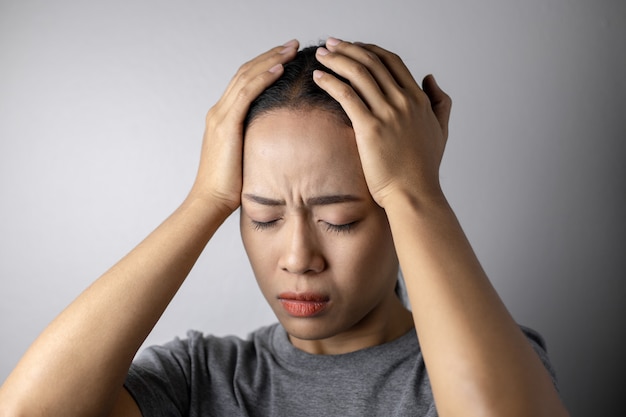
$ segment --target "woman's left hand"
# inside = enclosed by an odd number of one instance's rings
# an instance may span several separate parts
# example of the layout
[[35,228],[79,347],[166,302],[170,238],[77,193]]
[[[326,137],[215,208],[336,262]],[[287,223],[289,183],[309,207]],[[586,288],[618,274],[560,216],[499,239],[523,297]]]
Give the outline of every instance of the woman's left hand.
[[329,38],[325,47],[318,48],[317,58],[322,64],[350,81],[350,85],[327,73],[316,71],[314,77],[316,83],[340,103],[352,122],[363,169],[369,190],[375,201],[383,208],[397,195],[419,199],[440,197],[439,169],[447,138],[451,101],[448,95],[441,90],[431,75],[423,79],[423,90],[398,56],[375,45],[357,44]]
[[437,408],[441,415],[501,415],[566,416],[567,412],[560,400],[549,374],[491,285],[452,210],[443,197],[439,182],[439,168],[446,142],[451,101],[430,75],[424,79],[422,90],[398,56],[373,45],[355,44],[328,39],[326,47],[318,50],[317,57],[322,64],[349,80],[349,85],[326,73],[317,72],[314,76],[318,84],[340,103],[352,122],[364,174],[372,197],[387,212],[395,247],[406,284],[415,325]]

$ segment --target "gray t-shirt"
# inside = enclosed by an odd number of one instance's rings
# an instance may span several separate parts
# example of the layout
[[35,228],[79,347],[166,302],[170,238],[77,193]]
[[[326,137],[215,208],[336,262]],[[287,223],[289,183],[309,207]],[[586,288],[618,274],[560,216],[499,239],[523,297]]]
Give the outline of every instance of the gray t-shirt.
[[[341,355],[312,355],[297,349],[290,343],[283,327],[277,324],[256,330],[245,340],[235,337],[203,336],[200,332],[189,331],[185,340],[176,339],[166,345],[147,348],[132,364],[125,385],[138,404],[144,417],[204,416],[271,416],[275,417],[336,416],[437,416],[428,377],[414,328],[403,336],[389,343]],[[523,328],[530,342],[555,380],[554,372],[548,360],[541,337],[531,330]]]

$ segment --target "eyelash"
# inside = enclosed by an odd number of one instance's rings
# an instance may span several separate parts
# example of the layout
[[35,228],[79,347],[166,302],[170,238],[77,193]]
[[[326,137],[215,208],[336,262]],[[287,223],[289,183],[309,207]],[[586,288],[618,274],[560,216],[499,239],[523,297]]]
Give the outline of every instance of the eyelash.
[[338,233],[349,233],[351,232],[353,227],[356,223],[356,221],[348,223],[339,225],[337,225],[325,222],[326,226],[326,230],[330,232],[330,231]]
[[276,225],[277,220],[273,220],[268,222],[263,222],[252,220],[252,224],[254,229],[257,230],[266,230]]
[[[324,222],[326,226],[326,231],[330,232],[343,233],[350,233],[357,222],[357,221],[339,225],[332,224],[327,222]],[[264,230],[269,229],[275,226],[278,220],[274,220],[266,222],[263,222],[252,220],[252,223],[254,230]]]

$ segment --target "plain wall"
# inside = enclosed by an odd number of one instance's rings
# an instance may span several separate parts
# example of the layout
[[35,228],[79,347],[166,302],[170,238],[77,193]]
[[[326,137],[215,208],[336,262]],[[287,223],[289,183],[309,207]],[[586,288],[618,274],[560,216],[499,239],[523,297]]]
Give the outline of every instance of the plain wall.
[[[517,320],[542,332],[559,376],[562,396],[574,416],[614,416],[624,391],[625,275],[626,151],[626,3],[622,1],[542,0],[412,1],[286,1],[19,1],[0,1],[0,381],[4,380],[33,339],[73,298],[160,223],[183,200],[195,175],[206,114],[240,64],[265,50],[295,37],[307,45],[329,36],[374,42],[400,54],[418,79],[431,71],[454,100],[449,143],[442,169],[443,186],[492,282]],[[146,343],[162,343],[193,328],[212,333],[245,335],[251,330],[275,320],[257,288],[241,244],[236,215],[230,218],[210,243],[177,296]]]

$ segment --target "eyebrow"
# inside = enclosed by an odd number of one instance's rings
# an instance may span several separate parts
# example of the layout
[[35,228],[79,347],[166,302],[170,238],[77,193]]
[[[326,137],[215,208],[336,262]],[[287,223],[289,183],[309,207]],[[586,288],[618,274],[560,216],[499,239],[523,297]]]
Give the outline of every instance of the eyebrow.
[[[312,197],[306,200],[306,205],[313,206],[328,205],[352,202],[357,202],[363,200],[359,197],[347,194],[349,195],[327,195]],[[247,193],[243,195],[247,200],[263,205],[272,206],[282,206],[287,203],[283,200],[274,199]]]

